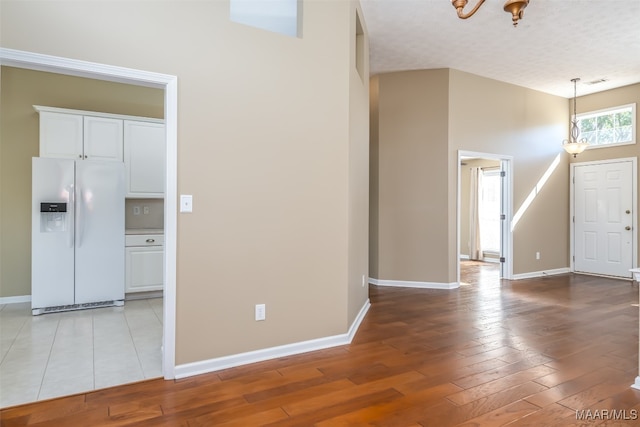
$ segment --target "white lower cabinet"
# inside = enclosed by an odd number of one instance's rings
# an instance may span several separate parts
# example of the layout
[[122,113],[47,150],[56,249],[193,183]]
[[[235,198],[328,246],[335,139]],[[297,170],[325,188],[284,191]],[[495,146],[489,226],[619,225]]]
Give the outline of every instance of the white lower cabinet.
[[163,290],[163,266],[164,256],[163,235],[127,235],[125,238],[126,242],[125,247],[125,254],[126,258],[125,263],[126,284],[125,293],[153,291]]

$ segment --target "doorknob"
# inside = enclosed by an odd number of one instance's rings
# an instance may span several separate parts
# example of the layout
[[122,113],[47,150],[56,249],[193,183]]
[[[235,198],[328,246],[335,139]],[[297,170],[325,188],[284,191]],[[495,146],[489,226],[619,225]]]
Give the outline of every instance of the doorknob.
[[632,212],[630,210],[626,210],[625,212],[626,214],[630,214]]
[[626,230],[631,230],[631,227],[630,226],[626,226],[625,229]]

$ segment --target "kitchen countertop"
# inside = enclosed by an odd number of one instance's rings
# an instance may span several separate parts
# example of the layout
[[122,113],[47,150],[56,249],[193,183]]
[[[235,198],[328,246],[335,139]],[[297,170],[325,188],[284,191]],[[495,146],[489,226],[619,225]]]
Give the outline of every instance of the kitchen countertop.
[[155,234],[164,234],[164,230],[162,229],[125,229],[125,235],[136,235]]

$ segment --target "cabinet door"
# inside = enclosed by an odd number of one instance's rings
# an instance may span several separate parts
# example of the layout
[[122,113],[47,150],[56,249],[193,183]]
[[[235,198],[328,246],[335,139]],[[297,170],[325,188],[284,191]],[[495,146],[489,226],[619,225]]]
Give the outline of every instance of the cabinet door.
[[73,159],[82,159],[83,155],[83,117],[80,115],[46,112],[40,112],[40,157],[66,158]]
[[128,197],[153,197],[160,198],[164,197],[165,165],[166,152],[165,145],[165,128],[163,124],[147,122],[130,121],[124,120],[124,159],[127,171],[127,179]]
[[123,161],[123,120],[117,119],[98,117],[84,116],[84,159],[93,160],[98,160]]
[[148,247],[125,247],[126,259],[125,265],[126,277],[126,293],[163,290],[163,246],[150,246]]

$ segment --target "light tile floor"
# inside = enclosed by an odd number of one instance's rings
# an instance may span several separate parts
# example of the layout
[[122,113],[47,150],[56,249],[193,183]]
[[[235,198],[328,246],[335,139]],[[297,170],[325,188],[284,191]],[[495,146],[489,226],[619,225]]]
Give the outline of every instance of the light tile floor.
[[108,387],[162,376],[162,298],[150,299],[126,301],[124,307],[110,307],[32,316],[30,303],[0,305],[0,408]]

